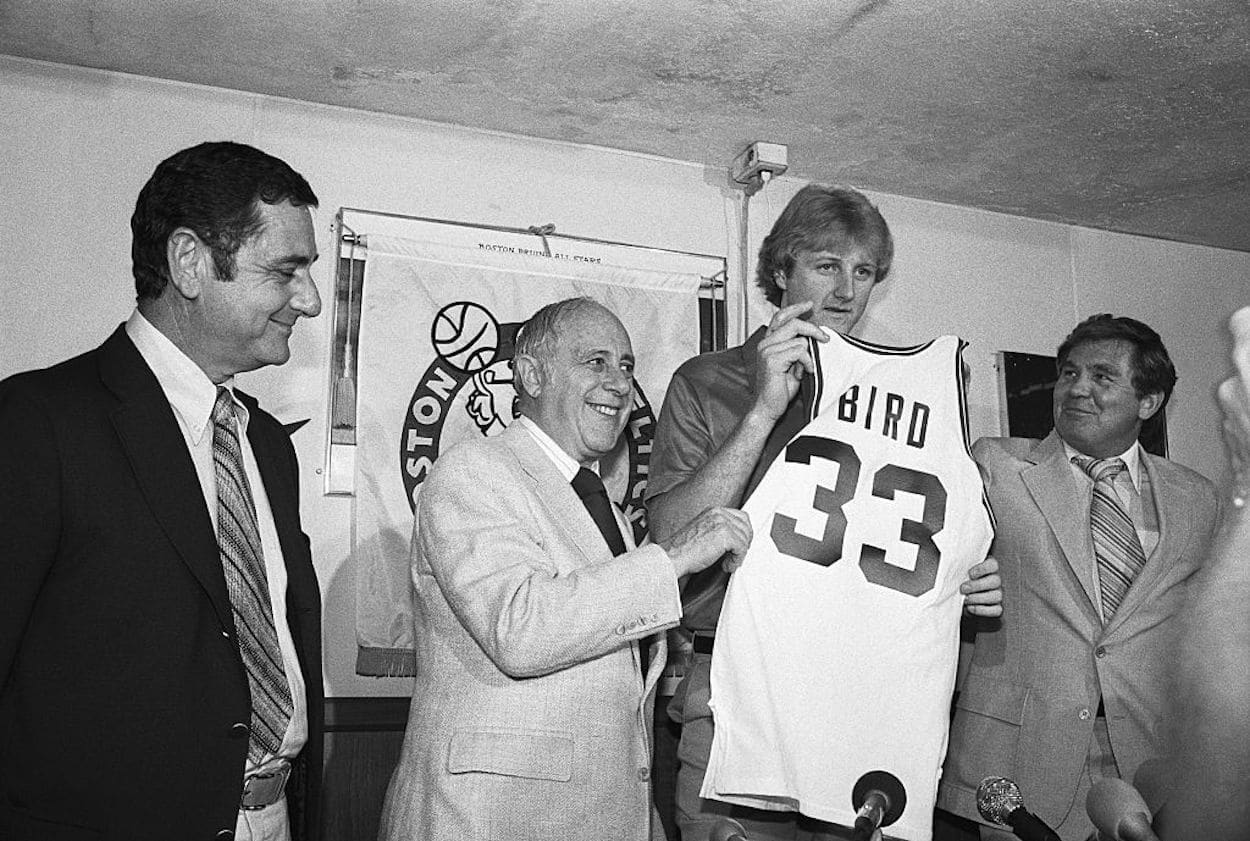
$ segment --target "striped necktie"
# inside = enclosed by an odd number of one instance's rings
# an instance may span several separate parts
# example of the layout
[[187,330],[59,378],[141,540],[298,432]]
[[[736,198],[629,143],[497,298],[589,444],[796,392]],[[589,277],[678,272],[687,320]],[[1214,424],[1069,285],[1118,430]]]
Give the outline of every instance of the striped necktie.
[[222,564],[232,609],[238,643],[247,673],[252,706],[248,759],[254,763],[279,750],[293,711],[292,699],[277,638],[254,503],[244,471],[234,405],[229,390],[219,386],[213,412],[213,455],[217,491],[218,539]]
[[1104,625],[1113,616],[1132,582],[1144,565],[1145,558],[1134,524],[1115,493],[1114,478],[1128,469],[1120,458],[1101,459],[1077,456],[1072,460],[1093,479],[1094,485],[1090,508],[1091,531],[1098,569]]

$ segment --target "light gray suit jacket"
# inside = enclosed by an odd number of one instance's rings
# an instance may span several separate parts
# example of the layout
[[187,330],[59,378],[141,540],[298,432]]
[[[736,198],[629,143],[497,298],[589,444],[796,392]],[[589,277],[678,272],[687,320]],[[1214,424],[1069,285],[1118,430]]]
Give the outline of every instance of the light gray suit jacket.
[[412,563],[416,610],[416,679],[404,745],[384,806],[381,836],[386,841],[548,841],[552,839],[613,839],[647,841],[653,832],[650,790],[651,722],[655,686],[664,663],[663,635],[659,635],[646,676],[640,672],[639,640],[678,623],[681,612],[674,568],[663,549],[653,545],[635,549],[626,528],[627,552],[614,558],[576,493],[524,428],[514,424],[498,436],[464,442],[440,456],[427,479],[417,508]]
[[1059,825],[1071,809],[1086,807],[1074,802],[1078,781],[1087,756],[1100,697],[1104,700],[1109,736],[1121,775],[1130,781],[1140,763],[1165,751],[1167,713],[1175,668],[1177,617],[1190,578],[1206,560],[1220,510],[1213,484],[1188,468],[1142,452],[1142,467],[1148,474],[1158,516],[1160,541],[1105,628],[1095,606],[1095,564],[1089,526],[1089,495],[1078,493],[1062,441],[1054,432],[1045,439],[981,438],[973,448],[997,522],[991,553],[999,561],[1004,591],[1003,618],[977,634],[971,667],[960,690],[938,806],[979,821],[974,792],[984,776],[1003,776],[1018,782],[1028,808],[1051,826]]

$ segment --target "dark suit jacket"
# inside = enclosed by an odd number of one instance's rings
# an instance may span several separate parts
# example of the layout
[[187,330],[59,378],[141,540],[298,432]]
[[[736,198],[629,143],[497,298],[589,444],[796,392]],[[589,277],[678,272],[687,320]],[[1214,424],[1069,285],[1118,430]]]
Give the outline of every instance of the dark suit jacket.
[[1074,496],[1072,470],[1061,440],[1053,432],[1047,439],[983,438],[973,448],[997,522],[991,554],[999,561],[1004,591],[1002,621],[977,633],[972,662],[959,695],[938,805],[977,820],[975,792],[983,776],[1003,776],[1018,782],[1029,809],[1054,827],[1074,808],[1085,809],[1075,796],[1081,771],[1086,760],[1100,697],[1104,702],[1109,736],[1121,775],[1130,780],[1142,762],[1163,752],[1174,675],[1179,611],[1193,575],[1207,559],[1220,507],[1210,481],[1169,460],[1142,453],[1141,467],[1149,476],[1158,516],[1160,541],[1105,628],[1094,605],[1094,555],[1089,526],[1089,498]]
[[[156,379],[121,327],[101,347],[49,369],[16,375],[0,386],[0,839],[161,839],[212,839],[235,826],[248,739],[234,723],[250,721],[249,692],[209,513],[176,418]],[[323,703],[320,661],[319,594],[306,538],[299,523],[297,463],[290,441],[277,421],[241,394],[250,411],[249,437],[271,505],[288,573],[287,614],[307,687],[310,735],[289,791],[295,838],[316,838]]]

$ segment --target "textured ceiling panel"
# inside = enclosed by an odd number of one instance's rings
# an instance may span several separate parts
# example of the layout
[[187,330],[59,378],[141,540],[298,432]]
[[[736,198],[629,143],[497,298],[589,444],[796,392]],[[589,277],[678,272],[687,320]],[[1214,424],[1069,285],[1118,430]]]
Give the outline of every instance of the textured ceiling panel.
[[188,2],[184,0],[3,0],[0,4],[0,53],[268,94],[521,134],[639,151],[722,167],[751,139],[788,144],[792,175],[1075,224],[1250,251],[1250,5],[1243,0],[1035,0],[1027,4],[1009,0],[664,0],[507,0],[419,3],[365,0],[343,5],[299,0]]

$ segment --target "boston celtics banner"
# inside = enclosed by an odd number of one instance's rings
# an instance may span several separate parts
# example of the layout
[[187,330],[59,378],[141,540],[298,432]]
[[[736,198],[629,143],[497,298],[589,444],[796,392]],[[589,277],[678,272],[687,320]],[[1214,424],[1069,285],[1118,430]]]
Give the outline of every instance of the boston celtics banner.
[[354,551],[358,566],[357,630],[358,644],[357,673],[371,675],[412,675],[413,623],[409,555],[415,505],[432,463],[451,445],[467,437],[497,434],[515,419],[512,358],[517,329],[538,307],[580,294],[597,300],[618,316],[630,334],[636,358],[636,400],[617,449],[600,463],[609,495],[622,506],[639,540],[645,533],[644,493],[654,424],[673,370],[699,349],[698,302],[700,275],[620,268],[587,260],[556,260],[542,255],[370,236],[364,271],[357,360],[356,495]]

